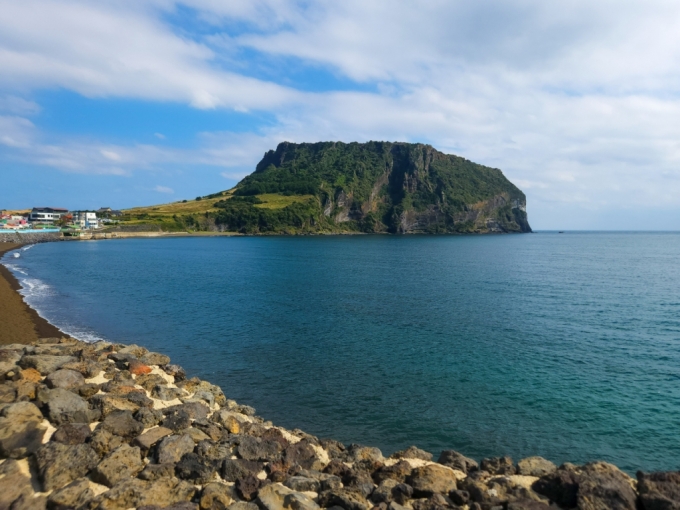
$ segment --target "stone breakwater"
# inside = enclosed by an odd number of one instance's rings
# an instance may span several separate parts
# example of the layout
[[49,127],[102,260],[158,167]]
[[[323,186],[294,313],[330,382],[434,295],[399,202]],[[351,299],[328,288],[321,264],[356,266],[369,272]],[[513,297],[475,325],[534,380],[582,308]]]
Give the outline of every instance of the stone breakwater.
[[138,346],[100,342],[93,344],[67,339],[44,339],[32,345],[13,344],[0,348],[0,509],[144,509],[317,510],[321,508],[352,510],[544,509],[557,508],[644,510],[680,509],[680,472],[638,473],[636,481],[611,464],[595,462],[579,466],[567,463],[559,467],[537,456],[514,462],[508,457],[482,459],[480,463],[452,450],[443,451],[435,463],[432,454],[412,446],[385,459],[377,448],[321,439],[299,430],[285,430],[255,415],[255,409],[228,399],[219,387],[197,378],[188,378],[181,367],[171,364],[169,357]]

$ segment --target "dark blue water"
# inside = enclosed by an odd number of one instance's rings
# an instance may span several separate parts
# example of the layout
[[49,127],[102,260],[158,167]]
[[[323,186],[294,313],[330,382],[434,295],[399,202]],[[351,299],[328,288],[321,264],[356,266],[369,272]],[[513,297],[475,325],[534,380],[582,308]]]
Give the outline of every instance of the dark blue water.
[[52,322],[80,336],[141,344],[169,355],[190,373],[221,385],[228,397],[254,406],[262,416],[288,428],[298,427],[319,436],[379,446],[386,453],[413,444],[436,453],[450,447],[477,458],[508,453],[515,458],[537,454],[558,462],[603,459],[629,470],[680,469],[680,235],[655,233],[544,233],[532,235],[432,237],[373,236],[149,239],[45,244],[30,248],[12,266],[27,288],[27,300]]

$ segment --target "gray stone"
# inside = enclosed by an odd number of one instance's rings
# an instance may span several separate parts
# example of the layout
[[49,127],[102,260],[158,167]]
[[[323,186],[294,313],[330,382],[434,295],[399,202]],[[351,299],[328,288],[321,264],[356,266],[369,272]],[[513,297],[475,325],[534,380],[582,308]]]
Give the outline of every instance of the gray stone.
[[284,483],[285,486],[295,491],[300,492],[319,492],[320,488],[320,482],[315,479],[302,476],[292,476],[287,479]]
[[51,510],[66,510],[83,508],[86,504],[94,498],[94,493],[90,488],[89,481],[85,478],[80,478],[61,488],[51,493],[48,499],[48,505]]
[[486,458],[481,461],[481,469],[495,475],[513,475],[517,471],[511,458],[507,456],[503,457]]
[[185,435],[176,435],[165,437],[158,446],[157,451],[157,460],[159,464],[166,463],[176,463],[187,453],[193,452],[195,445],[193,441],[189,435],[183,434]]
[[66,445],[55,442],[50,442],[40,447],[35,454],[39,477],[45,491],[56,489],[84,476],[97,465],[99,458],[93,449],[87,445]]
[[26,355],[21,358],[18,364],[21,368],[33,368],[39,371],[43,375],[47,375],[57,370],[66,363],[77,361],[76,357],[70,356],[31,355]]
[[191,419],[187,413],[183,411],[181,411],[170,415],[165,418],[161,423],[163,426],[172,430],[175,432],[179,432],[191,426]]
[[236,502],[231,504],[228,508],[228,510],[259,510],[259,507],[254,503],[242,501],[238,501]]
[[168,415],[179,413],[185,413],[191,420],[205,420],[207,417],[210,410],[205,404],[197,401],[187,402],[179,405],[171,406],[162,410],[163,414]]
[[34,494],[22,494],[12,505],[10,510],[45,510],[46,508],[47,499],[44,495]]
[[377,504],[381,503],[385,503],[389,504],[393,499],[393,489],[400,483],[393,479],[388,478],[381,482],[380,484],[373,492],[370,496],[371,501]]
[[89,399],[92,408],[100,411],[102,417],[106,417],[111,413],[117,411],[122,411],[137,412],[142,406],[138,403],[134,402],[126,397],[128,396],[101,394],[96,394]]
[[127,355],[128,354],[134,356],[135,358],[139,358],[145,355],[149,352],[146,348],[139,346],[135,344],[130,344],[118,350],[119,354]]
[[97,415],[90,410],[88,404],[84,399],[72,392],[62,388],[56,388],[43,392],[40,397],[40,400],[44,401],[47,409],[47,414],[50,421],[55,424],[60,425],[66,423],[88,423],[96,419]]
[[164,464],[148,464],[139,475],[139,479],[140,478],[144,480],[151,481],[156,480],[160,478],[170,478],[174,476],[175,472],[175,463],[166,463]]
[[195,453],[191,452],[182,456],[181,460],[176,464],[175,471],[179,478],[191,481],[196,484],[204,484],[210,482],[214,478],[221,463],[220,461],[201,457]]
[[183,389],[177,388],[173,388],[163,385],[156,385],[151,392],[151,396],[154,398],[165,401],[170,401],[178,398],[184,395]]
[[297,443],[289,445],[285,450],[284,457],[287,463],[291,465],[296,465],[304,469],[321,470],[324,468],[324,464],[315,449],[311,445],[308,440],[304,439]]
[[108,431],[115,435],[122,437],[129,441],[138,436],[144,429],[143,425],[135,419],[130,411],[114,411],[109,414],[101,423],[98,427]]
[[437,462],[441,464],[466,473],[476,471],[478,468],[478,463],[474,460],[463,455],[453,450],[444,450],[441,454]]
[[237,449],[239,456],[245,460],[256,461],[273,461],[279,459],[283,449],[281,444],[276,441],[269,441],[254,437],[245,435],[239,438],[239,445]]
[[145,408],[141,408],[134,413],[134,418],[138,421],[143,424],[145,428],[150,428],[155,426],[159,424],[163,418],[163,414],[160,410]]
[[136,478],[129,478],[120,482],[108,491],[104,492],[93,501],[93,506],[99,510],[117,510],[142,507],[148,505],[155,505],[161,508],[190,501],[196,492],[196,488],[190,483],[173,478],[163,478],[153,481],[147,481]]
[[680,472],[661,472],[645,473],[639,470],[637,474],[639,496],[642,510],[680,510]]
[[554,472],[557,468],[555,464],[539,456],[533,456],[535,457],[530,457],[520,460],[517,465],[517,473],[520,475],[540,477]]
[[29,478],[22,473],[16,460],[10,459],[4,462],[0,467],[0,474],[5,475],[0,478],[0,508],[5,509],[9,509],[13,502],[24,496],[31,496],[33,492]]
[[77,390],[78,394],[85,399],[89,399],[90,398],[99,392],[100,388],[99,384],[93,383],[87,383],[78,387]]
[[170,363],[170,358],[166,355],[155,352],[149,352],[140,357],[140,361],[148,365],[160,365],[158,366],[167,365]]
[[125,440],[122,436],[115,435],[108,431],[98,427],[92,434],[90,438],[89,444],[100,457],[103,457],[125,442]]
[[395,459],[405,459],[409,458],[414,459],[418,459],[427,461],[431,461],[434,456],[430,453],[420,449],[414,446],[407,447],[407,449],[395,452],[389,457]]
[[407,479],[407,483],[412,487],[416,496],[428,496],[437,493],[447,494],[449,492],[457,489],[457,480],[452,470],[448,468],[435,464],[431,464],[423,467],[415,468]]
[[328,491],[319,495],[318,502],[321,507],[328,508],[338,506],[346,510],[369,510],[372,506],[365,498],[361,492],[350,488],[343,488],[341,489]]
[[42,424],[43,417],[39,410],[34,404],[27,402],[18,402],[20,403],[9,404],[0,411],[0,456],[7,458],[21,458],[29,456],[41,446],[46,429]]
[[78,387],[85,384],[85,378],[78,372],[66,369],[59,369],[49,374],[45,379],[46,385],[50,388],[57,388],[70,389]]
[[54,441],[69,445],[84,444],[91,435],[90,425],[82,423],[66,423],[58,428],[51,438],[51,441]]
[[262,469],[264,464],[256,462],[239,459],[230,459],[228,458],[224,460],[222,467],[222,478],[228,482],[236,482],[236,480],[250,476],[256,476]]
[[200,501],[200,508],[203,510],[224,510],[230,506],[233,500],[231,487],[223,483],[213,482],[205,485],[202,491]]
[[156,385],[167,385],[167,380],[158,374],[150,373],[152,374],[141,375],[136,377],[135,383],[142,387],[147,391],[151,392]]
[[385,461],[381,451],[377,448],[373,447],[366,447],[359,445],[352,444],[348,449],[348,454],[353,461],[359,461],[366,460],[382,462]]
[[172,434],[172,430],[168,429],[164,427],[157,427],[150,429],[134,439],[132,444],[138,446],[143,450],[149,450],[152,446],[165,437]]
[[93,481],[111,487],[123,479],[135,476],[144,468],[144,464],[141,458],[141,453],[139,448],[126,445],[121,445],[104,458],[96,467],[93,471],[91,477]]
[[278,483],[263,486],[258,493],[258,500],[262,506],[268,510],[320,510],[319,505],[313,501],[310,497],[300,492],[294,491]]

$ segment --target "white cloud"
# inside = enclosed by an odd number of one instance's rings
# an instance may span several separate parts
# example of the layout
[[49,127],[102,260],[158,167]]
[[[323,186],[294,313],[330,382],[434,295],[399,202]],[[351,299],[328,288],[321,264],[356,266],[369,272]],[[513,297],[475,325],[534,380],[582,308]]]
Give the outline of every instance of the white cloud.
[[166,139],[166,136],[161,133],[157,133],[159,132],[155,133],[154,132],[154,136],[159,139],[162,140]]
[[164,186],[158,185],[156,187],[155,185],[154,191],[161,193],[172,194],[174,193],[174,190],[172,188]]
[[121,156],[116,152],[109,150],[101,149],[100,152],[102,156],[108,160],[113,161],[121,161]]
[[[454,2],[435,0],[394,2],[376,1],[206,0],[89,3],[76,0],[0,2],[0,88],[15,98],[0,101],[0,141],[9,157],[50,165],[71,172],[131,175],[138,170],[160,170],[177,164],[214,166],[226,179],[239,178],[252,170],[263,153],[281,141],[358,140],[380,139],[430,142],[439,149],[500,168],[529,194],[530,212],[562,210],[566,216],[571,208],[680,207],[680,3],[660,0],[641,3],[575,0],[556,4],[537,0]],[[24,117],[38,112],[38,106],[17,98],[37,89],[62,87],[90,97],[128,97],[159,101],[177,101],[203,109],[227,108],[244,112],[265,111],[273,118],[249,133],[201,133],[189,149],[128,143],[117,145],[41,133]],[[329,79],[330,92],[316,93],[296,90],[286,72],[288,65],[358,83],[370,92],[347,91]],[[166,20],[188,15],[178,7],[186,5],[209,30],[191,32],[191,25],[175,26]],[[251,61],[243,58],[243,52],[258,55]],[[252,76],[271,76],[270,81]]]

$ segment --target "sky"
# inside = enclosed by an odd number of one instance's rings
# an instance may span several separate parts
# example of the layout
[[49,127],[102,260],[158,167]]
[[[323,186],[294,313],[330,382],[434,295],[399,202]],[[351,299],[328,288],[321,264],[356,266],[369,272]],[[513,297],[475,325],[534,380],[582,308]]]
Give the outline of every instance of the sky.
[[74,209],[123,208],[188,199],[231,188],[253,169],[264,153],[281,142],[352,141],[382,140],[429,143],[441,151],[497,168],[526,193],[529,220],[534,229],[680,230],[680,5],[679,1],[541,0],[347,0],[339,1],[251,0],[20,0],[0,0],[0,209],[51,206]]

